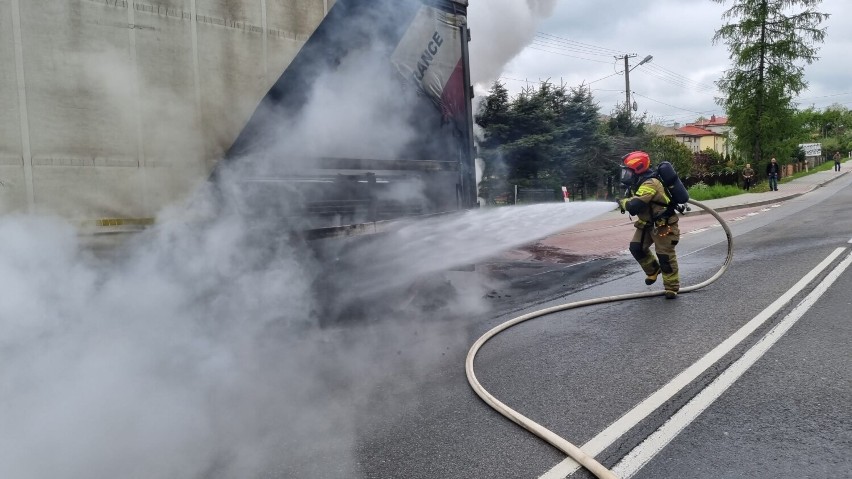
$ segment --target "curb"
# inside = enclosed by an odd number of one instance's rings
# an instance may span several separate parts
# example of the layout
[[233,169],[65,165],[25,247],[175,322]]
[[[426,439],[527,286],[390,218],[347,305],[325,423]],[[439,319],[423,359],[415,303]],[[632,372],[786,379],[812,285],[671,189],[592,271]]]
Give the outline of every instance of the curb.
[[[844,176],[850,172],[848,171],[844,171],[837,175],[836,175],[821,183],[816,183],[806,190],[801,192],[766,200],[749,203],[712,208],[718,212],[730,211],[733,210],[766,205],[795,198],[811,192],[818,188],[822,187]],[[704,210],[700,210],[696,211],[691,211],[683,216],[694,216],[708,213]]]

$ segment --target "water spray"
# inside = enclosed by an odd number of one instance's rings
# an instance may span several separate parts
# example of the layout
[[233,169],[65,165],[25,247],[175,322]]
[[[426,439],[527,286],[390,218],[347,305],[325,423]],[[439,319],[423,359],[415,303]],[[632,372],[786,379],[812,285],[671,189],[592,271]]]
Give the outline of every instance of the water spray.
[[[481,399],[498,412],[515,423],[562,451],[600,479],[619,479],[611,471],[573,444],[505,404],[488,392],[479,382],[474,372],[474,360],[479,349],[489,340],[498,334],[520,323],[557,312],[593,305],[663,295],[664,291],[634,293],[584,300],[550,307],[522,315],[509,320],[493,328],[481,336],[470,348],[465,363],[466,374],[471,387]],[[731,231],[727,224],[717,212],[697,200],[689,200],[688,202],[701,208],[716,218],[724,230],[728,244],[727,255],[721,268],[708,279],[698,284],[681,288],[680,293],[691,292],[702,288],[714,282],[728,269],[733,257],[733,240]]]

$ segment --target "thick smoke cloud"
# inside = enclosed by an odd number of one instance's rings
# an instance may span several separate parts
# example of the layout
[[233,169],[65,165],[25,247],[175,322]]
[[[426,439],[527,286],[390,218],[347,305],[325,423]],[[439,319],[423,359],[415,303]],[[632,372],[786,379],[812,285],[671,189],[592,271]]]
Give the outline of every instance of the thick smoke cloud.
[[[80,244],[73,228],[56,219],[32,217],[0,218],[0,231],[5,245],[0,254],[0,359],[5,369],[0,381],[0,476],[27,479],[47,477],[81,478],[254,477],[359,477],[354,454],[359,429],[368,429],[373,418],[392,416],[395,408],[412,401],[413,385],[437,363],[446,349],[464,350],[466,337],[453,322],[434,320],[448,315],[448,310],[418,311],[416,302],[400,303],[391,318],[372,317],[369,323],[318,329],[315,285],[321,270],[308,258],[309,251],[289,246],[273,237],[258,240],[239,216],[226,215],[191,223],[168,219],[105,258],[97,257]],[[340,261],[354,263],[352,288],[342,290],[338,302],[351,300],[352,293],[381,301],[381,293],[444,268],[460,265],[535,238],[612,207],[590,204],[578,210],[537,207],[477,212],[446,223],[412,224],[377,242],[351,249]],[[454,290],[449,310],[468,315],[483,312],[475,288],[466,292]],[[379,382],[392,402],[373,403],[370,398]],[[487,247],[471,248],[482,232],[490,233]]]
[[[223,172],[220,190],[201,189],[188,201],[158,213],[158,225],[126,242],[95,254],[65,221],[49,217],[9,216],[0,218],[0,289],[0,365],[0,477],[22,479],[57,477],[72,479],[129,478],[360,477],[356,445],[377,417],[393,417],[395,409],[416,402],[416,382],[435,368],[445,350],[462,351],[467,346],[464,325],[433,318],[484,312],[476,286],[461,290],[453,285],[442,309],[419,310],[416,299],[393,303],[392,314],[363,323],[321,325],[328,301],[348,301],[365,294],[372,297],[517,244],[522,244],[611,207],[593,205],[576,215],[556,216],[552,209],[508,209],[465,217],[463,223],[410,225],[376,243],[341,249],[333,264],[321,264],[312,247],[290,240],[287,229],[230,206],[222,207],[219,194],[240,189],[241,166]],[[299,123],[278,145],[277,158],[315,154],[317,145],[326,145],[331,151],[382,152],[391,157],[417,133],[373,107],[385,86],[363,73],[364,52],[355,52],[338,64],[351,85],[369,86],[368,93],[342,99],[329,77],[322,76],[312,89]],[[343,263],[350,265],[349,276],[358,287],[347,289],[332,274]],[[125,71],[126,65],[105,54],[97,71]],[[163,91],[147,108],[167,110],[175,95]],[[535,18],[550,11],[546,4],[527,4],[527,12]],[[484,231],[491,232],[487,248],[477,248],[473,241]],[[386,401],[375,401],[375,385],[383,384]],[[127,98],[124,91],[106,98]],[[376,122],[389,127],[377,131]]]
[[15,292],[0,299],[0,357],[4,366],[1,401],[4,412],[0,448],[0,476],[24,478],[53,477],[205,477],[205,469],[214,468],[219,472],[209,477],[247,477],[271,466],[262,459],[284,439],[283,431],[310,431],[310,426],[290,419],[303,411],[298,405],[317,392],[312,377],[296,375],[306,345],[286,337],[263,341],[278,327],[309,316],[310,300],[306,291],[305,268],[289,255],[267,255],[258,269],[258,250],[249,247],[232,218],[193,232],[176,222],[154,230],[125,252],[125,259],[99,263],[78,246],[74,230],[58,221],[44,218],[4,218],[0,224],[0,231],[8,241],[0,257],[4,291]]
[[552,14],[556,0],[471,0],[469,8],[469,23],[472,31],[471,54],[471,74],[473,83],[487,89],[492,82],[499,78],[504,66],[531,43],[540,22]]

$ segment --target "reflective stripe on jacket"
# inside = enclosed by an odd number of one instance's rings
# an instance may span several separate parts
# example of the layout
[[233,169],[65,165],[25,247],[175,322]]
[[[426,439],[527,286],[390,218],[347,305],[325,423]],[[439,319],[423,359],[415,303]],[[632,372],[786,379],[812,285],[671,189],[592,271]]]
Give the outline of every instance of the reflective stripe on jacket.
[[[670,201],[660,180],[656,178],[648,178],[639,186],[634,194],[627,202],[627,209],[629,213],[636,216],[641,220],[645,222],[651,222],[652,218],[664,212]],[[673,223],[677,221],[677,215],[671,215],[675,219],[670,219],[667,223]]]

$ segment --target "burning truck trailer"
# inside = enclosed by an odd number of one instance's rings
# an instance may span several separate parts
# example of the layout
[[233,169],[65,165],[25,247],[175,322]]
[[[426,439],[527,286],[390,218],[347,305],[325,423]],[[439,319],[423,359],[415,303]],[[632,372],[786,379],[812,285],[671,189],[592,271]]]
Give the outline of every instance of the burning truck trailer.
[[[417,287],[387,279],[395,288],[369,288],[354,294],[352,284],[366,279],[375,284],[381,275],[394,273],[364,266],[376,261],[350,252],[391,232],[401,221],[467,210],[477,206],[468,49],[467,0],[337,0],[328,14],[264,98],[210,178],[227,200],[258,229],[258,235],[277,235],[308,246],[324,271],[314,288],[329,308],[320,317],[342,319],[371,309],[372,293],[383,302],[410,301],[411,294],[428,295],[429,282],[419,278]],[[445,282],[437,280],[438,296],[446,296]]]

